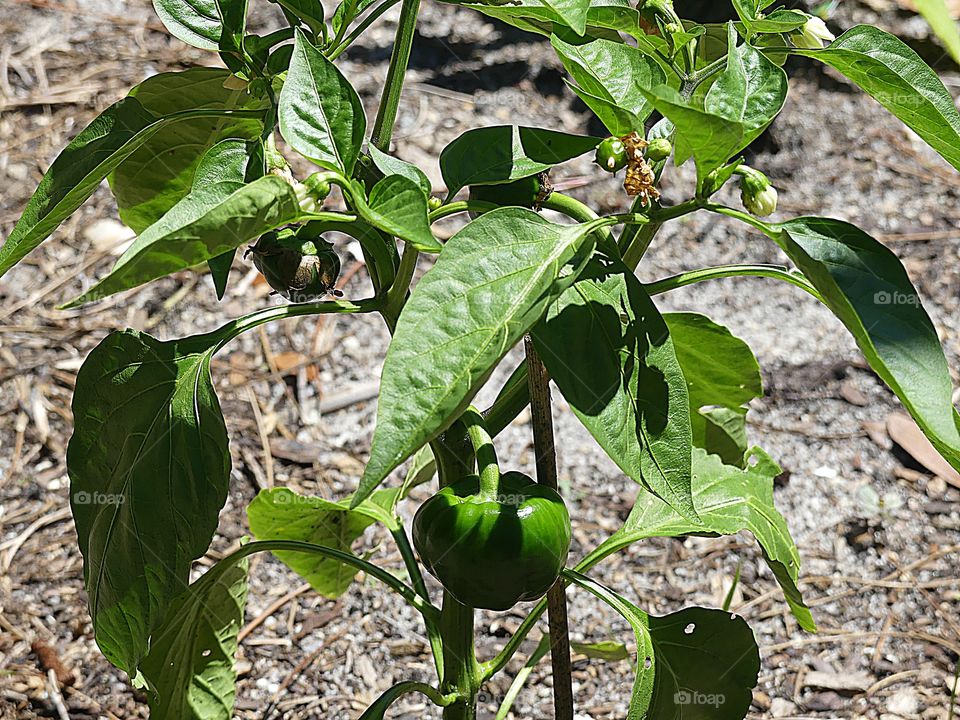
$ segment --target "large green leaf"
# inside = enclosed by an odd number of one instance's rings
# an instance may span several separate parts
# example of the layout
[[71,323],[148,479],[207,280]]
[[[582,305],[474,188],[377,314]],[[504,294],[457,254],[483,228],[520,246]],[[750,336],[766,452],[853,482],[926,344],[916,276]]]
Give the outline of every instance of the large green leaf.
[[585,277],[574,284],[551,306],[546,319],[535,328],[533,335],[539,352],[552,378],[579,419],[624,473],[651,490],[686,517],[697,519],[690,490],[692,441],[687,386],[666,324],[637,278],[623,266],[605,276]]
[[428,217],[429,210],[426,197],[421,188],[415,181],[401,175],[390,175],[381,180],[372,188],[368,199],[363,199],[363,185],[359,182],[353,182],[354,191],[353,197],[361,216],[373,226],[410,243],[420,251],[435,253],[441,252],[442,246],[432,234]]
[[186,43],[202,49],[218,50],[222,30],[220,17],[215,0],[153,0],[153,6],[164,25],[173,36]]
[[204,117],[221,117],[227,115],[257,117],[257,112],[204,109],[190,110],[159,118],[146,110],[136,98],[128,97],[111,106],[78,135],[54,161],[43,178],[16,225],[0,250],[0,277],[42,242],[94,192],[102,180],[122,162],[160,130],[173,123]]
[[747,344],[705,316],[692,313],[669,313],[664,315],[679,363],[687,384],[690,403],[690,418],[694,444],[720,457],[728,465],[743,466],[747,442],[745,427],[746,404],[763,394],[762,380],[758,363]]
[[216,566],[195,582],[171,604],[164,621],[155,631],[149,652],[141,663],[140,670],[148,690],[148,698],[152,718],[176,718],[180,720],[232,720],[236,679],[235,658],[238,648],[238,634],[243,624],[248,585],[247,578],[248,563],[245,559],[237,563],[231,562]]
[[90,354],[78,373],[73,401],[74,431],[66,453],[71,486],[71,503],[84,564],[84,578],[96,639],[106,658],[133,676],[148,647],[148,639],[173,600],[186,589],[191,562],[206,552],[217,525],[218,514],[226,499],[230,465],[226,428],[209,373],[212,340],[204,336],[180,341],[162,342],[136,331],[112,332]]
[[649,630],[658,667],[655,677],[654,690],[647,717],[654,720],[741,720],[747,713],[753,699],[752,689],[756,686],[760,667],[759,650],[752,630],[743,618],[717,609],[690,607],[662,617],[649,616]]
[[676,159],[678,163],[693,155],[696,164],[700,182],[712,171],[722,165],[743,147],[746,130],[744,124],[698,108],[686,101],[672,87],[660,86],[650,91],[640,90],[653,104],[656,109],[672,122],[676,129],[677,145]]
[[[204,153],[221,140],[229,138],[257,139],[262,129],[262,123],[255,119],[209,116],[196,118],[165,127],[159,131],[121,163],[108,177],[123,222],[139,234],[161,217],[190,190],[198,164]],[[150,78],[131,90],[130,95],[136,98],[145,109],[159,118],[198,107],[221,110],[249,109],[265,109],[267,103],[242,91],[224,88],[224,82],[231,76],[225,69],[196,67],[182,72],[163,73]]]
[[572,88],[600,119],[612,135],[622,136],[634,131],[643,132],[644,123],[654,108],[652,104],[640,91],[640,87],[649,90],[665,83],[666,76],[658,63],[639,49],[624,43],[600,39],[573,44],[553,35],[551,41],[566,70],[580,86]]
[[197,183],[197,188],[142,234],[121,257],[108,275],[84,294],[68,303],[64,307],[75,307],[197,265],[218,257],[271,230],[296,221],[302,213],[292,187],[280,177],[268,175],[224,195],[222,186]]
[[601,139],[542,129],[517,126],[493,126],[469,130],[454,140],[443,149],[439,160],[441,171],[451,197],[465,186],[503,183],[531,176],[578,156],[595,148]]
[[725,70],[709,89],[705,99],[705,111],[742,124],[745,132],[738,151],[756,139],[783,108],[788,93],[788,80],[784,71],[760,52],[748,44],[737,45],[737,34],[732,22],[729,26],[727,65]]
[[[285,487],[260,492],[246,509],[251,530],[258,540],[295,540],[328,547],[350,553],[352,545],[372,523],[382,522],[389,527],[396,527],[396,521],[390,510],[397,494],[396,489],[378,491],[354,509],[350,509],[350,500],[334,502],[322,498],[298,495]],[[276,551],[276,556],[283,562],[309,582],[315,591],[327,598],[337,598],[349,588],[358,570],[333,558],[311,553]]]
[[281,134],[294,149],[324,167],[350,175],[360,152],[366,127],[366,120],[362,104],[355,90],[335,65],[298,30],[290,67],[280,95],[278,114]]
[[752,688],[756,685],[760,666],[759,651],[752,630],[742,618],[720,610],[692,607],[661,617],[651,616],[609,588],[577,572],[565,570],[564,577],[609,605],[631,625],[637,641],[636,677],[626,720],[742,720],[752,703]]
[[871,367],[895,393],[936,448],[954,468],[960,469],[960,417],[952,403],[953,388],[946,360],[936,331],[902,265],[895,254],[858,228],[842,221],[823,218],[799,218],[771,228],[770,234],[820,293],[828,306],[852,334]]
[[912,129],[956,169],[960,170],[960,114],[951,95],[935,72],[921,59],[917,53],[896,37],[873,26],[859,25],[847,31],[825,49],[819,50],[796,49],[791,52],[813,58],[831,66],[854,82]]
[[700,448],[693,448],[692,487],[694,503],[701,522],[693,522],[683,517],[663,501],[649,492],[641,491],[623,527],[590,553],[578,567],[589,567],[602,558],[637,541],[652,537],[677,537],[690,534],[714,533],[728,536],[747,529],[756,537],[772,570],[801,626],[813,632],[816,628],[811,613],[804,603],[796,584],[799,575],[800,561],[798,552],[783,518],[773,504],[773,480],[782,471],[771,458],[758,448],[753,448],[748,454],[745,468],[724,465],[718,456],[708,454]]
[[576,278],[572,273],[560,279],[592,228],[588,225],[560,225],[549,222],[533,211],[512,207],[491,211],[474,220],[447,242],[435,265],[419,280],[401,314],[383,366],[377,421],[370,456],[356,497],[365,498],[395,467],[451,424],[462,413],[505,353],[540,319],[551,302]]

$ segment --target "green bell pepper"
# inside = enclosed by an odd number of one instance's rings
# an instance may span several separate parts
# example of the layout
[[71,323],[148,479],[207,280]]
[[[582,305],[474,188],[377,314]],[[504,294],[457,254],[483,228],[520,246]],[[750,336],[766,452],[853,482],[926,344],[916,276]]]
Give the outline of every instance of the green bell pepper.
[[[413,541],[424,565],[452,596],[469,607],[501,611],[509,609],[519,602],[535,600],[543,596],[557,579],[567,559],[571,537],[570,518],[562,498],[556,491],[519,472],[500,474],[490,443],[485,453],[478,452],[482,471],[480,476],[469,475],[445,487],[421,505],[413,522]],[[471,440],[475,437],[475,425],[471,430]]]

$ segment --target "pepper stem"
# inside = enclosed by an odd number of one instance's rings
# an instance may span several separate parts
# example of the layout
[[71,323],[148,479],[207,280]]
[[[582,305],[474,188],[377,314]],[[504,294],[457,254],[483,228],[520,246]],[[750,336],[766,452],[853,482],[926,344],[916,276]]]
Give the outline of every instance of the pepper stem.
[[490,435],[486,427],[483,416],[475,407],[470,406],[462,416],[461,420],[467,429],[467,433],[473,447],[477,462],[480,481],[479,496],[486,500],[495,500],[499,493],[500,473],[496,452]]

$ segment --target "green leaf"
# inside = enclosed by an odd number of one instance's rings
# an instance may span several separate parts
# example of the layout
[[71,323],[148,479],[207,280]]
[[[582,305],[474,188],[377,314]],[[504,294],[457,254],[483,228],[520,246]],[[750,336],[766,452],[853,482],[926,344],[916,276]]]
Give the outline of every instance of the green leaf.
[[737,46],[737,35],[734,25],[730,22],[728,39],[729,49],[726,69],[710,88],[705,99],[705,111],[741,124],[745,130],[740,146],[734,152],[741,150],[758,137],[783,108],[788,93],[788,81],[785,72],[760,52],[746,43]]
[[589,658],[603,660],[609,662],[615,662],[630,659],[630,654],[626,647],[623,643],[615,641],[604,641],[589,643],[583,643],[571,641],[570,646],[573,652],[587,656]]
[[859,86],[912,129],[956,169],[960,170],[960,114],[951,95],[935,72],[910,48],[899,39],[873,26],[861,25],[849,30],[823,50],[793,49],[794,53],[813,58],[833,67]]
[[316,36],[322,37],[324,26],[324,9],[320,0],[271,0],[287,10],[304,22]]
[[[666,52],[668,46],[661,38],[646,35],[640,24],[640,14],[627,0],[591,0],[586,16],[586,32],[581,34],[597,38],[603,38],[616,41],[620,39],[619,32],[630,34],[640,47],[646,51],[656,47]],[[444,0],[451,3],[472,9],[524,30],[548,37],[568,25],[553,7],[548,6],[540,0],[512,0],[508,3],[498,2],[468,2]]]
[[600,559],[639,540],[654,537],[678,537],[690,534],[714,533],[727,536],[748,529],[760,544],[767,562],[784,592],[786,599],[799,623],[806,630],[815,631],[816,627],[810,612],[804,603],[796,583],[799,576],[800,561],[798,552],[783,518],[774,506],[773,481],[782,469],[758,447],[748,453],[745,469],[722,464],[720,458],[695,447],[693,452],[693,471],[692,486],[694,502],[701,519],[700,523],[688,521],[652,493],[641,491],[623,527],[611,536],[587,556],[579,567],[589,567]]
[[579,35],[584,35],[586,28],[587,14],[590,4],[590,0],[539,0],[546,6],[551,9],[564,24],[572,29]]
[[531,176],[590,151],[596,147],[601,139],[542,129],[517,126],[493,126],[466,131],[444,148],[439,159],[441,172],[448,189],[448,196],[452,197],[462,188],[469,185],[499,184]]
[[377,0],[343,0],[337,7],[331,20],[331,24],[334,34],[339,36],[343,29],[375,2]]
[[225,194],[229,186],[197,184],[197,188],[142,234],[120,258],[110,273],[84,294],[68,303],[63,307],[75,307],[192,267],[223,255],[271,230],[296,221],[302,213],[292,187],[280,177],[268,175]]
[[960,27],[953,17],[944,0],[914,0],[914,4],[930,25],[933,31],[942,42],[956,63],[960,65]]
[[[335,502],[316,497],[298,495],[285,487],[261,491],[246,508],[251,530],[258,540],[295,540],[328,547],[350,553],[352,544],[375,522],[382,522],[392,528],[398,524],[389,510],[397,494],[397,489],[379,491],[351,510],[349,500]],[[311,553],[276,551],[275,555],[310,584],[317,593],[328,598],[340,597],[349,587],[358,570],[333,558]]]
[[647,717],[659,720],[743,720],[752,702],[752,690],[756,685],[760,667],[759,650],[752,630],[743,618],[717,609],[690,607],[662,617],[649,616],[649,630],[659,668],[656,673],[654,692]]
[[74,431],[67,450],[67,463],[71,484],[71,503],[84,565],[84,578],[96,640],[107,659],[133,676],[148,647],[148,639],[173,601],[187,586],[191,562],[205,553],[217,526],[218,514],[225,502],[230,472],[230,458],[225,425],[209,373],[212,339],[204,336],[165,343],[136,331],[112,332],[90,354],[78,373],[73,403]]
[[744,146],[745,128],[743,124],[697,108],[685,102],[673,88],[661,86],[650,92],[640,89],[661,113],[676,126],[677,162],[694,155],[698,173],[698,183],[702,181],[711,171],[721,166]]
[[624,267],[614,267],[606,277],[585,277],[574,284],[551,307],[546,318],[532,333],[543,362],[575,414],[624,473],[660,496],[685,517],[697,519],[690,488],[692,443],[687,388],[666,324],[639,281]]
[[153,6],[163,24],[173,36],[188,44],[203,49],[218,50],[222,30],[220,17],[215,0],[153,0]]
[[936,448],[954,468],[960,469],[960,417],[951,402],[953,388],[946,360],[936,331],[902,265],[895,254],[858,228],[842,221],[822,218],[799,218],[772,228],[770,234],[824,298],[827,305],[852,334],[871,367],[895,393]]
[[443,246],[432,235],[428,215],[429,211],[426,197],[419,186],[413,181],[401,175],[391,175],[377,182],[370,193],[369,199],[363,200],[363,184],[357,181],[353,182],[353,199],[363,219],[375,227],[410,243],[420,251],[432,253],[439,253]]
[[185,720],[232,720],[236,681],[235,658],[238,648],[238,635],[243,624],[248,585],[247,577],[248,561],[241,562],[215,566],[194,583],[170,605],[165,621],[158,627],[151,641],[150,651],[142,661],[140,669],[148,688],[151,717]]
[[412,181],[421,188],[425,196],[429,198],[432,188],[431,182],[425,173],[415,165],[383,152],[370,143],[368,150],[375,167],[386,176],[393,175],[400,175]]
[[296,150],[325,168],[342,171],[347,177],[351,174],[361,148],[366,127],[366,120],[359,96],[341,72],[298,30],[296,34],[294,51],[287,77],[280,95],[278,111],[281,135]]
[[[262,123],[256,119],[238,118],[221,115],[194,118],[163,127],[126,159],[107,177],[119,208],[121,220],[139,234],[165,214],[172,206],[190,191],[201,156],[215,144],[227,138],[256,139],[261,133]],[[130,93],[148,112],[160,118],[196,108],[220,110],[253,109],[265,110],[267,106],[263,99],[250,97],[245,91],[225,89],[224,82],[232,76],[225,69],[196,67],[182,72],[163,73],[150,78],[132,89]]]
[[756,33],[767,34],[778,34],[787,33],[802,28],[810,17],[801,11],[778,8],[768,15],[749,24],[752,31]]
[[637,642],[637,668],[627,720],[742,720],[752,701],[752,688],[756,686],[760,665],[759,652],[753,633],[743,618],[719,610],[692,607],[661,617],[651,616],[605,586],[575,571],[564,570],[564,577],[592,594],[611,607],[632,626]]
[[576,278],[571,274],[561,277],[593,227],[588,225],[555,225],[530,210],[512,207],[487,212],[461,230],[447,242],[437,261],[415,287],[402,312],[383,366],[377,421],[370,456],[356,498],[363,499],[401,462],[448,427],[463,411],[507,351],[538,321],[552,301]]
[[217,256],[208,260],[207,264],[213,280],[216,294],[218,300],[222,300],[225,294],[227,285],[232,267],[232,264],[236,254],[236,250],[232,250]]
[[[160,118],[147,111],[136,98],[128,97],[111,106],[80,133],[52,163],[10,235],[0,250],[0,277],[45,239],[90,196],[109,173],[160,130],[173,123],[200,117],[220,117],[231,114],[223,110],[207,109],[191,110]],[[256,113],[246,113],[247,118]]]
[[690,417],[694,444],[720,457],[726,464],[743,467],[746,444],[745,420],[748,402],[763,395],[762,379],[759,366],[749,347],[726,329],[702,315],[691,313],[669,313],[664,315],[680,366],[687,383],[690,405]]
[[221,34],[219,44],[222,58],[226,54],[234,55],[238,58],[227,65],[236,62],[237,67],[243,67],[242,56],[244,45],[248,0],[215,0],[221,23]]
[[570,44],[554,34],[551,41],[566,70],[580,86],[572,88],[601,120],[612,135],[622,136],[634,131],[642,132],[644,123],[653,110],[653,105],[639,89],[643,88],[648,90],[665,83],[666,77],[658,63],[638,49],[621,42],[594,40],[580,44]]
[[746,28],[750,29],[758,14],[759,9],[757,0],[732,0],[733,6],[739,18]]

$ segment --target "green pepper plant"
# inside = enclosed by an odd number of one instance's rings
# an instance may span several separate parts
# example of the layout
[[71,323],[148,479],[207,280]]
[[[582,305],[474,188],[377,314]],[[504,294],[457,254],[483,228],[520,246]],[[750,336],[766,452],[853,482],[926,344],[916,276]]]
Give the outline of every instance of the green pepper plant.
[[[361,715],[381,719],[398,696],[421,692],[447,720],[475,718],[481,686],[510,664],[547,611],[550,627],[499,709],[502,719],[533,664],[551,652],[557,717],[573,717],[564,593],[586,592],[624,617],[636,636],[636,678],[629,697],[629,718],[744,718],[761,660],[748,623],[724,609],[688,607],[662,617],[651,615],[590,576],[602,560],[644,538],[724,535],[751,530],[801,629],[817,629],[798,587],[799,554],[772,499],[777,462],[745,438],[747,404],[762,393],[758,364],[746,344],[701,313],[660,313],[655,297],[695,283],[746,275],[791,284],[830,308],[942,456],[960,470],[960,425],[946,360],[935,329],[897,256],[861,229],[837,219],[804,216],[770,223],[778,197],[768,178],[740,155],[778,117],[788,93],[784,61],[794,55],[828,65],[877,100],[955,168],[960,169],[960,113],[937,74],[899,39],[873,26],[854,26],[836,38],[821,20],[769,0],[733,0],[737,21],[707,26],[678,16],[670,0],[450,1],[546,38],[569,74],[568,85],[606,128],[605,138],[516,125],[473,128],[452,141],[438,158],[447,191],[435,197],[425,171],[392,155],[391,139],[421,0],[401,0],[395,40],[377,114],[370,131],[359,96],[334,61],[397,0],[344,0],[328,18],[317,0],[274,0],[287,24],[265,35],[247,29],[248,0],[153,0],[171,35],[220,56],[224,68],[198,67],[149,77],[82,130],[50,167],[0,252],[0,272],[6,272],[56,230],[106,179],[136,239],[106,275],[65,307],[76,307],[187,269],[209,270],[221,298],[240,250],[285,300],[200,335],[164,341],[133,330],[111,332],[87,357],[75,381],[73,435],[67,451],[73,509],[95,637],[104,655],[146,692],[153,718],[229,719],[235,698],[235,657],[247,590],[248,556],[271,551],[327,598],[345,593],[358,571],[387,585],[421,614],[437,676],[401,681]],[[367,464],[349,498],[306,497],[284,488],[263,490],[247,508],[252,539],[190,583],[191,564],[208,551],[227,492],[231,466],[227,432],[210,373],[211,357],[239,335],[271,321],[322,314],[379,314],[392,335],[382,372],[377,421]],[[638,487],[638,500],[621,528],[595,548],[568,558],[572,524],[555,482],[548,377],[603,450]],[[700,268],[644,283],[634,273],[663,226],[692,213],[711,213],[738,220],[782,249],[787,266],[746,263]],[[601,172],[621,173],[628,212],[604,216],[551,186],[550,168],[592,152]],[[529,405],[537,450],[537,479],[498,466],[494,438]],[[527,617],[493,657],[476,657],[475,608],[503,611],[520,603]],[[330,232],[356,239],[373,289],[369,297],[338,297],[339,263]],[[402,576],[354,554],[350,545],[374,522],[386,526],[406,565]],[[520,343],[527,355],[482,412],[470,403],[511,349]],[[697,173],[686,200],[668,206],[660,197],[661,176],[689,160]],[[437,492],[417,510],[410,536],[398,509],[413,488],[437,477]],[[295,177],[283,152],[300,154],[318,168],[308,177]],[[729,183],[739,183],[743,208],[717,203],[713,196]],[[444,242],[432,224],[459,214],[467,224]],[[443,585],[442,597],[427,584],[420,563]],[[409,460],[405,479],[387,482]],[[413,283],[422,256],[430,268]],[[78,502],[99,495],[123,502]]]

